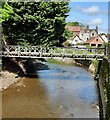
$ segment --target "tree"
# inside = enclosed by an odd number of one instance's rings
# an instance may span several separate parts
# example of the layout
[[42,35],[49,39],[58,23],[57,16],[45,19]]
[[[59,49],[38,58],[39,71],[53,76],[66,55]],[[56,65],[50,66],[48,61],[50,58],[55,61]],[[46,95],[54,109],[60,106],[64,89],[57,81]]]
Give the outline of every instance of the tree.
[[65,29],[64,34],[63,34],[66,38],[67,40],[71,38],[72,36],[73,38],[73,31],[72,33],[69,29]]
[[84,25],[78,22],[69,22],[68,21],[67,26],[82,26]]
[[8,21],[8,20],[12,15],[14,12],[12,7],[6,2],[1,3],[0,1],[0,12],[1,10],[0,17],[0,23],[2,23],[4,21]]
[[[11,18],[11,17],[14,12],[13,13],[13,8],[6,2],[1,2],[0,0],[0,32],[2,33],[2,22],[10,20],[8,19]],[[6,44],[6,35],[2,34],[2,36],[3,44]]]
[[14,13],[12,17],[2,23],[3,29],[4,34],[7,36],[8,42],[10,44],[23,44],[41,45],[50,46],[55,45],[59,45],[63,43],[66,39],[65,35],[64,37],[65,26],[66,24],[65,20],[69,11],[68,4],[68,2],[9,2],[11,3],[7,3],[13,8]]

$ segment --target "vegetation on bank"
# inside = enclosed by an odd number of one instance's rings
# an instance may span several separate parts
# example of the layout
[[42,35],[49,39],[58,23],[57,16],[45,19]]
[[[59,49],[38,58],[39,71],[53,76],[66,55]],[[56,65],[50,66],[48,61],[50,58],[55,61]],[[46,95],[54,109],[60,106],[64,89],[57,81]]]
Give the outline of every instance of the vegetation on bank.
[[97,74],[99,62],[98,60],[92,60],[92,64],[94,65],[95,69],[95,74]]
[[100,71],[99,74],[100,79],[101,79],[104,90],[104,98],[106,111],[106,115],[105,116],[107,120],[110,120],[110,63],[106,60],[104,59],[102,62],[102,64],[99,71]]
[[73,62],[68,63],[70,62],[67,63],[66,61],[63,61],[63,59],[59,59],[49,58],[47,60],[48,63],[58,64],[63,65],[73,65]]

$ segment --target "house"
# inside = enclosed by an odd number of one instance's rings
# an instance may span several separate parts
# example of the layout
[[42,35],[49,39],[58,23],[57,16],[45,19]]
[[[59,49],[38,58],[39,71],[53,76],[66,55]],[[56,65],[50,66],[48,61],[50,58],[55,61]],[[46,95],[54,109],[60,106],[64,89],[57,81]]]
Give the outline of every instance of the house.
[[108,41],[110,42],[110,34],[107,34]]
[[73,31],[74,36],[77,36],[75,35],[79,36],[79,38],[85,42],[91,38],[92,37],[97,37],[98,35],[98,26],[96,26],[96,29],[89,29],[89,26],[85,27],[75,26],[66,26],[66,28],[70,30],[72,33]]
[[91,38],[92,37],[97,37],[98,35],[98,27],[96,25],[96,29],[89,29],[89,26],[85,27],[87,28],[81,28],[80,32],[79,37],[85,42]]
[[96,46],[94,47],[99,47],[103,45],[104,41],[100,36],[96,36],[98,37],[92,37],[88,40],[85,42],[84,43],[85,45]]
[[68,42],[73,45],[74,45],[83,43],[84,41],[80,39],[78,35],[75,36]]
[[108,43],[108,38],[106,34],[102,33],[101,35],[100,33],[100,37],[105,41],[103,42]]

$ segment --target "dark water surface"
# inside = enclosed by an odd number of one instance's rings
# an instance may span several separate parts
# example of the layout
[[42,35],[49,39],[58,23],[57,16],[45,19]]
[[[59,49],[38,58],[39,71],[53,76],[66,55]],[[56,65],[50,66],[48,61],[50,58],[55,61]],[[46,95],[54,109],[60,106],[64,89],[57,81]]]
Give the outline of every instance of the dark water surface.
[[66,65],[52,64],[47,63],[49,67],[49,70],[41,70],[37,71],[38,77],[39,78],[23,78],[16,84],[3,92],[3,117],[6,118],[57,118],[98,118],[99,116],[99,111],[97,106],[98,102],[98,94],[96,84],[91,74],[86,69],[79,67]]

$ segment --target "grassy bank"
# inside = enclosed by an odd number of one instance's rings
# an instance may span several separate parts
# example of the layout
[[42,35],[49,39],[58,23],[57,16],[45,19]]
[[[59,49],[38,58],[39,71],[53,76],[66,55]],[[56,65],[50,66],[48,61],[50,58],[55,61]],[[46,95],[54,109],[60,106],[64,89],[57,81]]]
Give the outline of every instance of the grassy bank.
[[75,63],[76,62],[72,59],[68,59],[64,58],[65,59],[61,58],[48,58],[46,61],[49,63],[57,64],[64,65],[74,65]]

